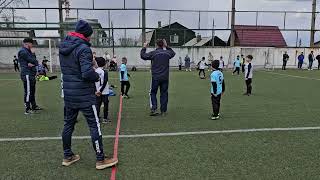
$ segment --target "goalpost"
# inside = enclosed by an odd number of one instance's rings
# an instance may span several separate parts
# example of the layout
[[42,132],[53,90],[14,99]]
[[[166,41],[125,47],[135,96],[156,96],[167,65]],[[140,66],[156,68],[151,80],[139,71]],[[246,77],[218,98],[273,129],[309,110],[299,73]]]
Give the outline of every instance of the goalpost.
[[[54,67],[58,65],[58,56],[56,47],[56,43],[53,39],[33,38],[34,42],[33,48],[34,47],[36,51],[36,56],[39,63],[41,63],[43,59],[45,55],[48,61],[49,59],[49,70],[52,74],[54,70]],[[13,38],[7,37],[9,38],[0,38],[0,44],[3,50],[4,51],[0,53],[0,63],[9,66],[7,67],[11,67],[12,63],[13,55],[17,56],[20,47],[22,47],[24,38]]]

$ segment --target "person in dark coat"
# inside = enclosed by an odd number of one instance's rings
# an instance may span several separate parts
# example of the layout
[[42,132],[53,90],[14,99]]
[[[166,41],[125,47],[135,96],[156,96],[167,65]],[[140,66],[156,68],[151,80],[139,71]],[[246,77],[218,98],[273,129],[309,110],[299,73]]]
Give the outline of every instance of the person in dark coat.
[[302,51],[301,53],[298,57],[298,69],[302,69],[302,66],[304,62],[304,57],[305,59],[304,54]]
[[311,51],[311,52],[308,56],[309,63],[308,70],[313,70],[313,62],[315,59],[313,51]]
[[77,21],[75,32],[70,32],[60,45],[59,52],[61,71],[63,75],[64,106],[64,128],[62,134],[64,157],[62,164],[64,166],[68,166],[81,159],[79,155],[75,155],[71,149],[71,145],[72,133],[73,133],[79,111],[81,111],[85,117],[89,126],[93,147],[96,153],[96,169],[104,169],[113,166],[119,161],[115,159],[106,159],[103,151],[102,136],[99,120],[96,107],[95,82],[99,81],[99,76],[95,71],[93,67],[93,56],[90,48],[91,44],[89,43],[90,37],[93,33],[91,26],[84,20]]
[[282,70],[286,70],[287,63],[289,59],[289,56],[286,51],[283,55],[283,63]]
[[23,41],[23,47],[19,50],[18,55],[18,61],[20,65],[21,73],[20,71],[21,78],[23,82],[24,88],[24,101],[26,109],[25,110],[25,114],[27,115],[34,112],[42,109],[37,105],[35,97],[36,87],[36,78],[38,62],[36,58],[35,54],[32,48],[33,48],[33,39],[31,38],[25,38]]
[[167,111],[168,98],[169,76],[169,61],[175,56],[175,52],[169,47],[167,45],[166,40],[162,39],[158,39],[160,40],[157,40],[157,49],[148,53],[146,52],[147,48],[147,43],[144,44],[144,46],[141,51],[140,55],[142,60],[151,60],[152,64],[152,69],[151,67],[152,75],[152,79],[150,97],[151,101],[151,111],[150,116],[154,116],[158,115],[157,110],[157,93],[160,86],[160,93],[161,115],[166,115]]

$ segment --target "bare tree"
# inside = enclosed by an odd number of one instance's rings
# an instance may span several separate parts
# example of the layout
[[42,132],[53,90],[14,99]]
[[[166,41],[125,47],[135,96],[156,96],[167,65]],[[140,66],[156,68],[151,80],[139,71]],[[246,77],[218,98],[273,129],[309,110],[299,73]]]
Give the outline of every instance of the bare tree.
[[0,0],[0,18],[4,20],[6,23],[8,28],[10,22],[14,19],[13,18],[21,20],[26,20],[26,18],[24,17],[15,16],[14,14],[15,10],[13,9],[9,9],[7,8],[24,7],[26,3],[26,0]]

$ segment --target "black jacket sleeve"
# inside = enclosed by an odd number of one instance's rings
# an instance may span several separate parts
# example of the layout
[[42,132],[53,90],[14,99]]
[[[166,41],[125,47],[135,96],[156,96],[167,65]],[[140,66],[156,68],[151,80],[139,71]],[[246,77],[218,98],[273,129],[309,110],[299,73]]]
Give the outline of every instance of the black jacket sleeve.
[[172,48],[168,47],[166,48],[170,55],[170,59],[174,57],[176,53],[174,52]]
[[108,73],[105,69],[104,74],[104,84],[103,82],[101,89],[100,87],[100,92],[102,92],[105,88],[108,82]]
[[217,92],[217,83],[216,82],[212,82],[213,89],[213,93],[216,94]]
[[223,79],[222,88],[222,92],[225,92],[225,81]]
[[152,60],[153,55],[153,51],[148,53],[146,53],[147,48],[146,50],[146,48],[142,48],[141,52],[140,53],[141,59],[146,60]]
[[23,50],[19,52],[19,58],[23,59],[24,60],[28,62],[26,63],[30,63],[36,66],[38,66],[38,61],[37,61],[35,56],[33,53],[31,58],[30,55],[28,55],[26,51]]
[[90,49],[91,48],[85,48],[81,53],[79,56],[79,60],[81,72],[81,75],[84,80],[90,82],[95,82],[99,81],[99,77],[98,72],[97,74],[93,68],[92,53]]
[[121,78],[123,81],[124,77],[124,71],[121,71]]

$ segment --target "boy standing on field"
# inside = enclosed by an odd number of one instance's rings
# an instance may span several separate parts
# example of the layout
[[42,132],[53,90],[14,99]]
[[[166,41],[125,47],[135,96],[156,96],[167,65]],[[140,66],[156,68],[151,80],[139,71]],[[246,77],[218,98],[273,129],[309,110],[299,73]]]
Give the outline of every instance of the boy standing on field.
[[219,60],[214,60],[212,63],[213,72],[212,73],[210,77],[211,77],[211,97],[213,113],[211,117],[212,120],[218,120],[220,115],[220,105],[221,97],[225,91],[225,85],[223,73],[219,70],[219,64],[220,64]]
[[248,55],[246,60],[245,69],[245,78],[246,86],[247,90],[246,93],[243,94],[249,96],[252,94],[252,83],[253,71],[253,67],[251,62],[252,62],[253,57],[252,55]]
[[98,82],[95,83],[96,88],[97,104],[97,113],[99,118],[100,116],[100,111],[102,103],[104,104],[104,108],[103,117],[102,123],[107,124],[107,123],[111,123],[110,119],[108,117],[109,97],[109,92],[108,73],[106,69],[105,71],[106,61],[103,57],[96,57],[96,60],[98,68],[94,71],[97,73],[98,73],[100,78]]
[[120,67],[120,77],[121,87],[121,91],[123,98],[129,98],[128,93],[130,88],[130,84],[129,79],[130,75],[128,73],[126,63],[127,65],[127,58],[125,57],[122,58],[122,63]]

